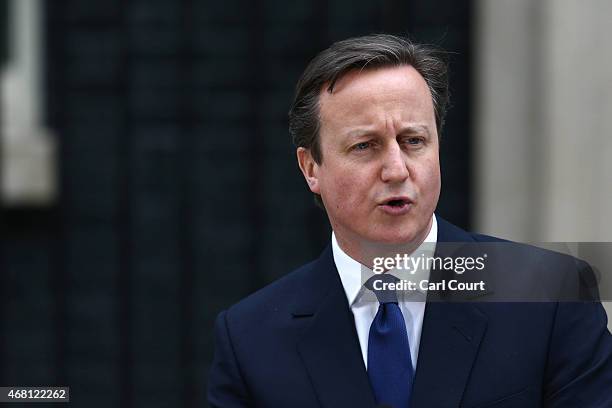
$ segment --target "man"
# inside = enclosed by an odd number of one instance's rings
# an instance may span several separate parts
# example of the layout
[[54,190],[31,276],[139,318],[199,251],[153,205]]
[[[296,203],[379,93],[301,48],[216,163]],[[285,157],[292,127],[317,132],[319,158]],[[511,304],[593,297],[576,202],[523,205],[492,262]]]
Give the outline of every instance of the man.
[[[380,290],[381,284],[397,284],[396,268],[384,268],[386,281],[368,279],[380,259],[422,252],[433,246],[440,256],[447,241],[470,246],[469,253],[497,239],[468,233],[433,215],[440,193],[439,139],[448,97],[446,67],[434,50],[391,35],[374,35],[338,42],[314,58],[300,79],[290,114],[290,130],[297,146],[297,160],[308,186],[326,211],[333,230],[332,241],[319,258],[256,293],[219,315],[216,324],[216,350],[209,381],[208,402],[217,407],[440,407],[612,407],[612,341],[603,309],[598,302],[454,302],[441,290],[425,287],[407,294]],[[586,264],[520,245],[497,257],[501,264],[513,263],[513,283],[549,278],[551,269],[566,282],[591,272]],[[436,268],[420,267],[421,281],[442,282]],[[476,297],[493,292],[483,282]],[[510,287],[503,274],[497,286]]]

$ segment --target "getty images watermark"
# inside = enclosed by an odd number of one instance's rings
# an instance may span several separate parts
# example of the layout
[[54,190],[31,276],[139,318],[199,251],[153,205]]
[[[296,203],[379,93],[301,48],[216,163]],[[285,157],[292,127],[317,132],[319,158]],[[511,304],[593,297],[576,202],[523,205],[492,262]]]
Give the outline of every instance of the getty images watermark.
[[[361,283],[371,282],[374,291],[391,290],[402,292],[410,299],[417,294],[427,297],[427,301],[524,302],[557,302],[612,301],[612,242],[548,243],[533,243],[529,245],[505,241],[489,242],[442,242],[421,248],[410,254],[399,252],[384,246],[371,249],[369,257],[372,267],[361,267]],[[367,299],[377,300],[371,290],[366,293]]]
[[377,257],[373,259],[373,273],[382,273],[386,270],[396,269],[397,270],[405,270],[413,274],[422,269],[433,269],[453,271],[458,274],[462,274],[467,271],[478,270],[484,270],[487,253],[477,257],[453,257],[449,256],[445,257],[430,256],[423,254],[416,256],[411,256],[407,254],[397,254],[393,257]]
[[[469,281],[463,281],[456,279],[444,279],[432,281],[428,278],[418,278],[417,271],[451,271],[460,276],[469,271],[483,271],[486,266],[487,253],[480,256],[471,256],[447,257],[432,256],[422,253],[419,255],[397,254],[391,257],[374,257],[372,271],[376,274],[381,274],[387,271],[393,271],[393,276],[397,275],[398,280],[391,281],[380,279],[373,279],[372,284],[374,291],[428,291],[432,290],[439,291],[465,291],[469,292],[486,290],[486,284],[485,280]],[[401,279],[407,272],[408,278]]]

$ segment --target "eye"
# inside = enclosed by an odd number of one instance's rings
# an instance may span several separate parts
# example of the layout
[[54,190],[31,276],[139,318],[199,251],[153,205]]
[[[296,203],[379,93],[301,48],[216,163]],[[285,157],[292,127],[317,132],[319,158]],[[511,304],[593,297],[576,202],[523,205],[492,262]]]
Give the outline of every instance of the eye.
[[371,143],[369,142],[361,142],[353,146],[353,150],[365,150],[371,147]]
[[403,144],[411,148],[419,148],[425,143],[425,139],[421,136],[406,136],[402,141]]

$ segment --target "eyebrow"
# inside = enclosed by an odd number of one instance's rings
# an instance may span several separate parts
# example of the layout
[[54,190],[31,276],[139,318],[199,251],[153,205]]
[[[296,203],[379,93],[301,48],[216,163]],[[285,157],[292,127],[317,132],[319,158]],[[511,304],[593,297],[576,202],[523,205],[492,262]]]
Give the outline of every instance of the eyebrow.
[[[428,136],[430,135],[430,131],[428,127],[423,125],[408,125],[408,126],[401,127],[397,133],[399,135],[420,134],[424,133]],[[358,138],[363,136],[372,135],[376,134],[378,132],[374,129],[366,128],[359,128],[349,131],[347,134],[348,137],[352,138]]]
[[401,128],[398,134],[419,134],[424,133],[428,135],[430,134],[430,130],[427,126],[419,125],[412,125]]

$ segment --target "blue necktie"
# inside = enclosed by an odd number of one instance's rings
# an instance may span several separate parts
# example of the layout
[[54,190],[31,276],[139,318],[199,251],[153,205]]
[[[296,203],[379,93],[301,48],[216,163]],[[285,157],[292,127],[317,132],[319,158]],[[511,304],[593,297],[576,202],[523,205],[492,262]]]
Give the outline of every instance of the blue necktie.
[[394,408],[409,408],[414,375],[411,358],[410,349],[404,317],[399,307],[395,291],[375,289],[383,286],[380,282],[374,285],[375,280],[389,283],[399,281],[396,277],[386,274],[374,275],[364,285],[376,294],[379,304],[379,308],[370,328],[368,343],[368,374],[377,404],[388,405]]

